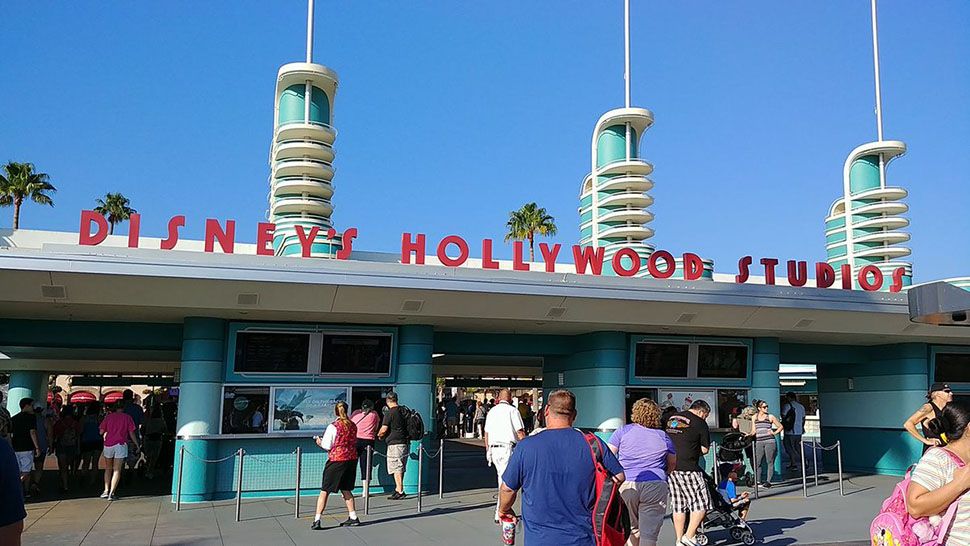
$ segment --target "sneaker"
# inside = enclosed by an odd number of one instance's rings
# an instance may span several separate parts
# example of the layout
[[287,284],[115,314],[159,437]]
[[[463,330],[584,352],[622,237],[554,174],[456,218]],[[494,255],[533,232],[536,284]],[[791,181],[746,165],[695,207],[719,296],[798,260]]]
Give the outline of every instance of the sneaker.
[[408,498],[408,496],[407,494],[402,492],[403,493],[398,493],[398,497],[397,500],[404,500],[404,499]]
[[387,497],[390,500],[398,500],[403,497],[402,493],[395,491],[393,494]]
[[311,530],[322,530],[322,524],[320,520],[315,520],[311,525]]
[[359,526],[361,523],[358,517],[353,519],[349,518],[340,524],[341,527],[355,526]]
[[678,544],[680,546],[698,546],[696,541],[694,539],[683,536]]
[[761,485],[767,489],[770,489],[772,486],[771,482],[765,482],[762,484]]
[[101,500],[102,499],[108,499],[109,497],[109,493],[106,491],[100,495]]
[[108,502],[109,501],[114,501],[118,500],[118,496],[114,494],[112,494],[107,497]]

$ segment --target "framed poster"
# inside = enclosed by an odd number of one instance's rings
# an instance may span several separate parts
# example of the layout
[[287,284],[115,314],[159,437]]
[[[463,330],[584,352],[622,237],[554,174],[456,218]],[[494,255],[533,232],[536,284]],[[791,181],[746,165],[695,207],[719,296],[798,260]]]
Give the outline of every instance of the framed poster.
[[335,418],[334,408],[339,401],[350,403],[350,387],[287,386],[287,387],[273,387],[273,410],[271,432],[287,432],[306,431],[322,433]]
[[715,390],[670,390],[661,388],[659,391],[659,402],[661,410],[686,411],[695,400],[703,400],[707,402],[711,408],[711,412],[706,420],[710,428],[717,428],[717,408]]
[[244,386],[226,385],[223,390],[223,401],[221,434],[242,434],[263,433],[267,432],[268,409],[270,397],[270,387]]

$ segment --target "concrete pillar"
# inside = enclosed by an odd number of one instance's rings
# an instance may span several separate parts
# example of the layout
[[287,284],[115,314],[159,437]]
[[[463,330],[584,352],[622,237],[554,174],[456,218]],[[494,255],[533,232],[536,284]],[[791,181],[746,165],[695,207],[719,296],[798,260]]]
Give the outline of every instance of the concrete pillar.
[[628,336],[621,332],[596,332],[575,337],[575,351],[570,357],[550,359],[554,368],[544,378],[545,397],[557,388],[559,372],[563,374],[563,387],[576,394],[577,412],[576,427],[603,432],[611,432],[625,423],[625,393],[629,364],[629,349]]
[[48,385],[50,373],[41,371],[12,371],[10,375],[6,406],[11,415],[15,415],[20,412],[20,408],[19,404],[21,399],[29,397],[46,403]]
[[[433,326],[408,325],[400,327],[398,339],[397,366],[397,383],[395,389],[399,398],[399,403],[420,413],[427,429],[432,429],[434,421],[433,403],[434,389],[432,378],[432,359],[434,335]],[[422,444],[416,441],[411,444],[412,455],[407,464],[404,484],[406,493],[413,494],[417,492],[418,482],[418,449]],[[426,488],[432,474],[435,474],[437,466],[428,461],[423,468],[423,484]],[[424,442],[424,447],[433,453],[430,437]]]
[[215,486],[216,468],[205,463],[201,459],[214,459],[217,455],[217,441],[197,438],[206,435],[218,434],[220,425],[221,393],[224,365],[226,325],[223,319],[188,317],[184,321],[177,433],[182,438],[176,441],[176,456],[172,490],[174,499],[178,478],[179,450],[183,445],[186,450],[182,472],[182,502],[196,502],[210,500]]
[[[753,347],[751,400],[758,399],[765,400],[768,404],[770,413],[774,414],[780,421],[780,379],[779,375],[780,359],[779,354],[780,350],[778,338],[755,338]],[[780,481],[782,448],[780,435],[776,439],[778,454],[775,459],[774,472],[780,477],[775,481]]]

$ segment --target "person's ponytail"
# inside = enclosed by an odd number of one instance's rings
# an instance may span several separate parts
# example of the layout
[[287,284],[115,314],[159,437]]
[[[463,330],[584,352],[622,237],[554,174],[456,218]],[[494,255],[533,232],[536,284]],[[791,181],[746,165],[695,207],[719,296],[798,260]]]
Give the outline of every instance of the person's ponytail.
[[924,425],[926,429],[931,435],[941,438],[947,443],[951,443],[962,438],[966,434],[967,428],[970,424],[970,403],[959,400],[954,400],[946,405],[941,412],[940,416],[926,421]]
[[348,416],[348,406],[346,402],[341,401],[336,404],[335,408],[335,412],[338,420],[346,422],[351,422]]

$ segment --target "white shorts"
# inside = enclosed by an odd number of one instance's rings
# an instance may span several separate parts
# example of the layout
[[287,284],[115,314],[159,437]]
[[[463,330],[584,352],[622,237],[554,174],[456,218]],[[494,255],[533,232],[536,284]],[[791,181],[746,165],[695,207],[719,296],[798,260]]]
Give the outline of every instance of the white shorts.
[[34,451],[23,451],[15,453],[19,468],[21,474],[31,472],[34,468]]
[[123,459],[127,458],[128,452],[128,448],[127,444],[121,444],[110,446],[106,446],[103,451],[103,455],[105,459]]

